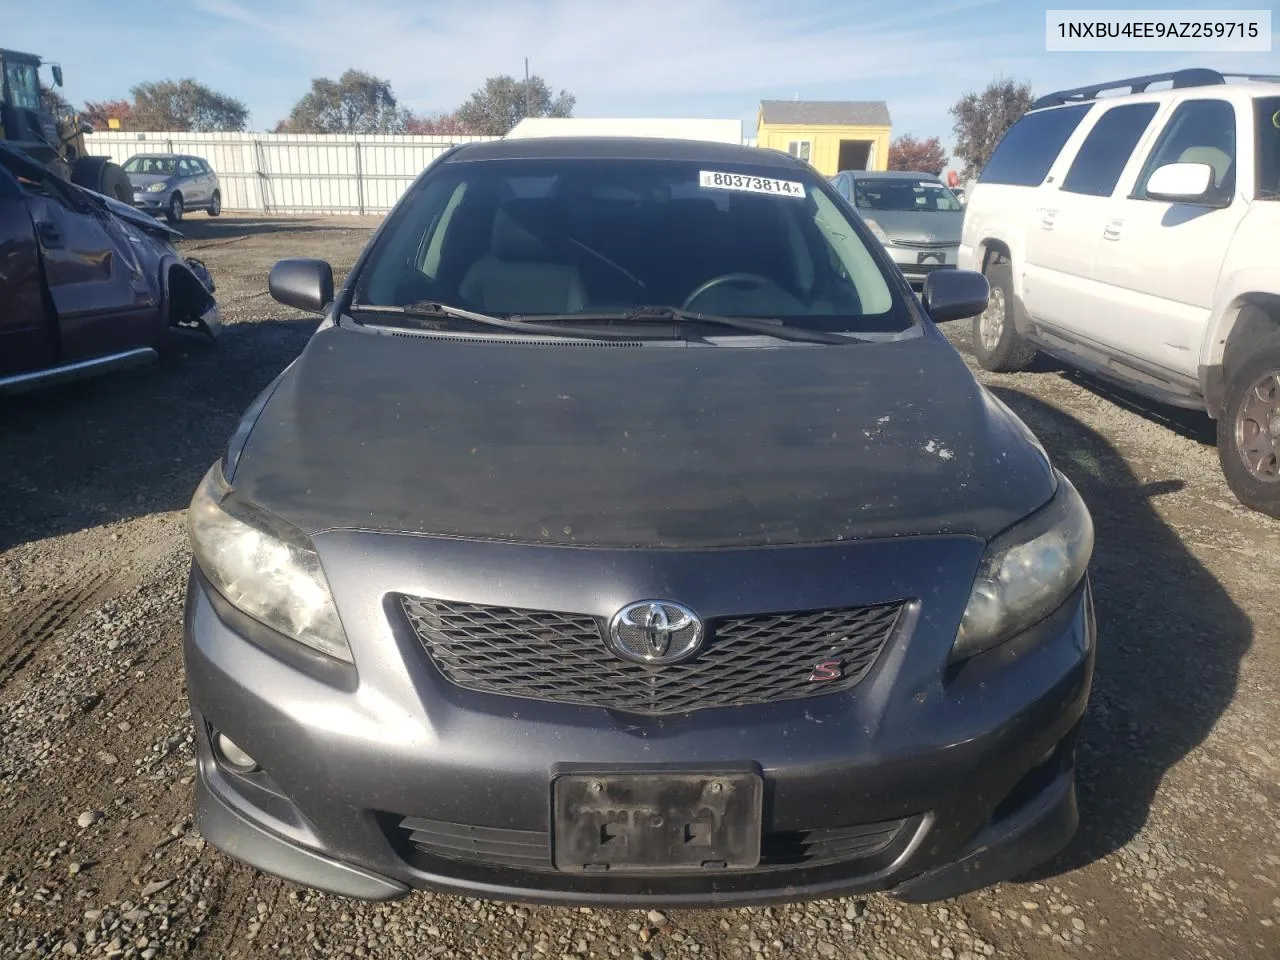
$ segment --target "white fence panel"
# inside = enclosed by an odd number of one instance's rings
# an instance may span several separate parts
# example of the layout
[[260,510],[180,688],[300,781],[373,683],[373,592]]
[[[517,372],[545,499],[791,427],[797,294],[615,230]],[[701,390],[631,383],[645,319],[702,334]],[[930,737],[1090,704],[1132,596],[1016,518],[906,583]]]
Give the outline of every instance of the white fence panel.
[[110,132],[87,135],[85,143],[91,154],[109,156],[119,164],[138,153],[190,154],[204,158],[219,175],[224,209],[269,213],[375,213],[388,211],[423,169],[457,143],[501,139],[492,137],[373,136],[163,132],[151,133]]
[[[423,169],[457,143],[502,139],[475,136],[315,135],[224,132],[193,133],[179,132],[107,132],[88,135],[85,142],[91,154],[108,156],[120,164],[139,152],[187,154],[203,157],[219,175],[224,209],[268,213],[379,213],[389,210]],[[755,146],[755,138],[744,138],[744,143]]]

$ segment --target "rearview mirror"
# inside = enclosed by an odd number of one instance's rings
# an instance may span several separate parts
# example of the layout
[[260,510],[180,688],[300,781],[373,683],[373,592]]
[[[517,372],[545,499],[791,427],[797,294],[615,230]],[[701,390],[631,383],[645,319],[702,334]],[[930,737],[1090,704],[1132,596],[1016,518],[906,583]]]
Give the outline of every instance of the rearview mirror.
[[53,64],[51,70],[54,84],[57,88],[63,86],[63,75],[62,68],[57,64]]
[[935,323],[940,323],[972,317],[982,313],[987,307],[990,291],[989,283],[984,275],[976,271],[958,270],[945,270],[932,273],[926,277],[922,295],[923,306]]
[[1207,163],[1172,163],[1158,167],[1149,177],[1146,187],[1146,196],[1151,199],[1169,201],[1191,201],[1203,199],[1208,193],[1213,182],[1213,168]]
[[325,261],[313,258],[289,258],[278,261],[269,272],[268,285],[270,294],[279,303],[312,313],[322,313],[334,298],[332,267]]

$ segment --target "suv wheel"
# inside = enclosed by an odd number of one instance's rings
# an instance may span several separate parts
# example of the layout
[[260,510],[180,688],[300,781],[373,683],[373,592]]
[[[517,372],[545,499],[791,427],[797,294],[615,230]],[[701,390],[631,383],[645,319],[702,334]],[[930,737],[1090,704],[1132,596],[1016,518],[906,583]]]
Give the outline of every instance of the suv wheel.
[[973,319],[972,339],[975,356],[982,367],[992,372],[1016,372],[1028,369],[1036,357],[1036,350],[1017,333],[1014,322],[1016,303],[1013,291],[1011,266],[1007,263],[993,263],[988,265],[985,271],[991,290],[987,308]]
[[1224,410],[1217,422],[1217,445],[1221,467],[1231,490],[1245,506],[1280,519],[1280,342],[1272,341],[1228,376]]

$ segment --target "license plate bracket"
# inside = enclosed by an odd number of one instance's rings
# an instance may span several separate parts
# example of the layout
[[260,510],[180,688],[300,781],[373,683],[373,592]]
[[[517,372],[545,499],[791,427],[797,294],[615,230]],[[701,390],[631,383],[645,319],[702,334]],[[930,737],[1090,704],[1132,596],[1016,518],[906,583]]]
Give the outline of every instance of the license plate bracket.
[[728,771],[720,773],[616,773],[561,775],[553,781],[553,849],[556,869],[568,872],[642,873],[647,872],[720,872],[755,868],[760,860],[763,784],[758,772]]

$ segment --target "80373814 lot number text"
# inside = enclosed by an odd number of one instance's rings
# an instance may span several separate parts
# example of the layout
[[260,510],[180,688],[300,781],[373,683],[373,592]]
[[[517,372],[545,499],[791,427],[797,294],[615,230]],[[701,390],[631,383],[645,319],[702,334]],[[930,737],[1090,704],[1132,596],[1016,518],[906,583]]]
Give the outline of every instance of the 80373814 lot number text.
[[757,193],[772,194],[803,199],[806,194],[804,185],[799,182],[750,175],[700,170],[699,185],[704,188],[737,190]]

